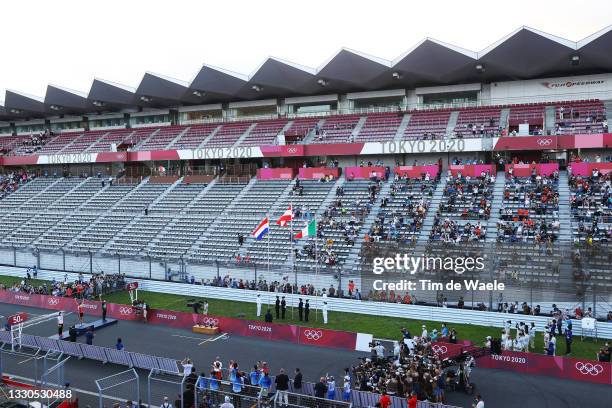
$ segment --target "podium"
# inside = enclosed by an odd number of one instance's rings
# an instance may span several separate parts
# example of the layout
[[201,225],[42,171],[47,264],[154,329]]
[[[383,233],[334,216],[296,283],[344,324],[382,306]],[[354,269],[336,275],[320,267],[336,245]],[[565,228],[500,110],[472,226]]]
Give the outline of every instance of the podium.
[[219,327],[212,327],[208,326],[194,325],[192,328],[192,332],[195,333],[210,335],[214,335],[219,333]]

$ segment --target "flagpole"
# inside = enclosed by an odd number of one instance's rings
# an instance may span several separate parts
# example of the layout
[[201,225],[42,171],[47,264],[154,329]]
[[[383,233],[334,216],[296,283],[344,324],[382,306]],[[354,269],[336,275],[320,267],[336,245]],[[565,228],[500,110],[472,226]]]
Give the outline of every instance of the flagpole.
[[267,249],[268,267],[267,266],[268,273],[268,279],[270,279],[270,243],[271,227],[269,215],[269,211],[266,215],[266,216],[268,219],[268,224],[270,229],[267,234]]
[[291,200],[290,203],[291,216],[290,223],[290,250],[291,264],[292,272],[294,272],[295,280],[295,284],[297,288],[297,272],[295,266],[294,240],[293,231],[293,222],[294,214],[292,202]]

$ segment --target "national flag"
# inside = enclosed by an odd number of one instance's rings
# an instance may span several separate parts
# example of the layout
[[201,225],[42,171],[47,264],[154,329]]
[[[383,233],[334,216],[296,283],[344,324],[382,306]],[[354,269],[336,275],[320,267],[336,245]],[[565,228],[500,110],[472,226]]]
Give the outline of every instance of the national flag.
[[316,236],[316,232],[317,228],[316,224],[316,220],[313,219],[312,221],[307,224],[305,228],[300,231],[295,237],[297,239],[312,236]]
[[252,236],[257,240],[261,240],[265,234],[269,233],[269,218],[265,217],[260,223],[257,227],[252,233]]
[[293,221],[294,215],[292,209],[292,205],[289,205],[288,209],[284,212],[276,222],[276,224],[282,226],[286,226],[292,219]]

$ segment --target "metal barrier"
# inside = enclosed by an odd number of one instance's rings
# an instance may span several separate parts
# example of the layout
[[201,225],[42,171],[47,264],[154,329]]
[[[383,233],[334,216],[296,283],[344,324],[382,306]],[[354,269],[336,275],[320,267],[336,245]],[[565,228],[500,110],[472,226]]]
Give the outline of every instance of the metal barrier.
[[158,394],[152,395],[152,390],[157,390],[157,388],[152,388],[152,384],[158,382],[174,385],[179,392],[180,406],[176,406],[175,408],[188,408],[193,406],[193,402],[191,400],[192,393],[187,391],[185,387],[186,377],[182,373],[168,372],[156,369],[152,369],[149,373],[147,380],[147,403],[150,408],[152,405],[152,397],[157,401],[161,401],[164,396]]
[[98,390],[99,408],[104,408],[104,396],[103,391],[111,389],[116,389],[123,386],[125,391],[133,393],[134,397],[132,400],[136,403],[140,400],[140,380],[136,370],[132,368],[106,377],[95,380],[95,383]]
[[[46,387],[51,386],[62,387],[66,386],[65,375],[64,370],[66,362],[72,357],[68,356],[67,355],[64,359],[60,360],[54,365],[46,369],[41,376],[41,387]],[[55,377],[55,382],[51,382],[49,378],[52,378]]]

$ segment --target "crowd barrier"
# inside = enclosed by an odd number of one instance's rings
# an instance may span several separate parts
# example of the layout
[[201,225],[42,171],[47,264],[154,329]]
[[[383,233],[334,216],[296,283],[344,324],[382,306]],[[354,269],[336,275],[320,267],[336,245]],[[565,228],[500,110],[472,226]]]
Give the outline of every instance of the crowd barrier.
[[308,167],[306,168],[302,167],[298,169],[299,179],[310,179],[319,180],[329,175],[334,179],[338,179],[340,175],[340,169],[336,167],[332,168],[328,167]]
[[583,176],[590,177],[592,173],[593,169],[598,168],[602,174],[606,174],[612,171],[612,163],[590,163],[583,162],[579,163],[571,163],[569,166],[571,170],[571,174],[577,176]]
[[506,175],[510,167],[514,168],[513,169],[513,175],[517,177],[530,177],[533,168],[537,169],[535,174],[543,176],[548,176],[552,175],[555,171],[559,171],[559,163],[544,163],[542,164],[506,164],[505,169]]
[[401,177],[405,175],[409,178],[421,178],[421,176],[425,174],[429,174],[431,179],[433,179],[437,177],[440,171],[440,167],[437,165],[427,165],[423,166],[396,166],[393,172]]
[[540,354],[509,351],[505,351],[499,355],[494,354],[483,356],[477,360],[477,366],[483,368],[500,369],[518,372],[533,375],[542,375],[571,380],[612,385],[612,364],[605,362],[599,362],[591,360],[557,356],[548,356]]
[[370,167],[345,167],[344,169],[345,179],[369,179],[372,173],[374,172],[378,178],[383,178],[385,174],[385,168],[381,166],[374,166]]
[[464,176],[476,177],[480,177],[481,173],[488,173],[492,175],[496,175],[496,169],[495,165],[489,164],[478,164],[474,165],[450,165],[449,169],[454,177],[460,172]]
[[[169,358],[152,356],[134,352],[130,352],[97,346],[54,339],[26,334],[22,334],[21,339],[21,345],[41,350],[45,352],[51,350],[60,352],[80,359],[84,358],[106,363],[111,363],[148,370],[153,369],[179,375],[182,371],[179,367],[177,360]],[[11,344],[11,336],[9,331],[0,331],[0,342],[7,344]]]
[[276,180],[274,179],[291,180],[295,175],[295,170],[292,168],[261,168],[257,170],[257,179],[260,180]]
[[[184,312],[156,309],[151,309],[148,316],[148,324],[159,324],[182,329],[190,329],[197,324],[202,324],[219,327],[222,332],[243,336],[263,338],[269,340],[286,341],[302,345],[311,345],[321,347],[355,350],[357,346],[357,333],[273,323],[207,315],[207,316]],[[0,294],[0,302],[47,309],[77,312],[77,303],[74,298],[70,298],[31,294],[2,290]],[[141,316],[137,314],[137,308],[127,305],[107,303],[107,317],[123,320],[142,320]],[[97,316],[102,316],[101,302],[86,300],[83,305],[86,314]]]

